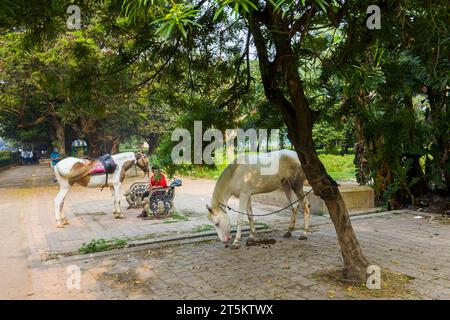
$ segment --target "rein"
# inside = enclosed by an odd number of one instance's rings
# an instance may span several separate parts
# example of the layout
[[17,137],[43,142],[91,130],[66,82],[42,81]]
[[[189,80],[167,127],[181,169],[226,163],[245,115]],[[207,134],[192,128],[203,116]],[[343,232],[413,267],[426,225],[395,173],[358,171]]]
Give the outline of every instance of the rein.
[[[310,193],[314,190],[312,189],[309,191],[301,197],[297,199],[297,200],[286,206],[276,211],[263,214],[259,214],[257,215],[253,214],[251,215],[245,212],[240,211],[233,208],[226,204],[220,203],[219,202],[219,206],[221,206],[231,211],[249,216],[255,217],[260,216],[266,216],[281,212],[282,211],[292,206],[298,202],[303,199]],[[228,213],[224,210],[226,209],[221,208],[225,213],[225,214]]]

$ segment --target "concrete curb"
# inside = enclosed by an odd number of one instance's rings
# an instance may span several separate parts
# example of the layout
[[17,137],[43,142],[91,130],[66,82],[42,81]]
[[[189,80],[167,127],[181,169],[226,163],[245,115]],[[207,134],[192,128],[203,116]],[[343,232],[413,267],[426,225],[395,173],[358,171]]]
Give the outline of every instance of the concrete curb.
[[[50,257],[46,258],[41,258],[41,262],[48,262],[56,260],[63,262],[75,261],[101,257],[143,250],[147,248],[152,248],[156,246],[159,248],[192,243],[196,243],[208,241],[214,241],[218,242],[216,231],[207,231],[193,234],[192,233],[186,234],[162,237],[154,239],[133,241],[121,248],[113,248],[104,251],[88,254],[79,254],[78,252],[58,253],[50,253]],[[265,234],[274,232],[275,230],[265,228],[264,226],[256,226],[256,230],[259,230],[258,234]],[[243,235],[247,235],[250,231],[249,227],[243,227],[242,232]],[[232,229],[231,233],[234,235],[237,231]]]
[[[88,254],[79,254],[78,252],[60,253],[54,253],[47,259],[40,259],[43,261],[48,262],[55,260],[65,262],[83,260],[108,256],[112,255],[138,251],[148,248],[159,247],[166,247],[185,244],[190,244],[208,241],[218,241],[216,231],[204,231],[206,232],[190,233],[161,237],[153,239],[139,240],[129,242],[127,245],[121,248],[114,248],[99,252]],[[393,211],[376,211],[375,208],[351,216],[350,219],[358,219],[382,216],[389,214],[397,213]],[[278,225],[274,225],[267,229],[265,226],[257,225],[255,230],[259,231],[258,234],[267,234],[279,231]],[[324,222],[320,222],[315,224],[310,224],[310,227],[313,227],[325,225],[332,223],[330,217],[327,215],[320,215],[318,216],[330,219]],[[242,232],[244,236],[249,234],[249,226],[243,226]],[[231,234],[236,235],[236,230],[232,229]],[[400,213],[403,213],[403,210],[396,210]]]

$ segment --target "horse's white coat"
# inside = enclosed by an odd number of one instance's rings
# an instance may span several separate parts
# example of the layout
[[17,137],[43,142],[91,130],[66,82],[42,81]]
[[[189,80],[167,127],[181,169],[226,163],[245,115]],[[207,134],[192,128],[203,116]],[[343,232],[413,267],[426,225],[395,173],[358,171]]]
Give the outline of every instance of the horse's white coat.
[[[217,181],[213,194],[211,205],[208,209],[210,213],[209,217],[214,224],[219,237],[223,242],[227,242],[231,239],[229,218],[219,204],[226,204],[231,196],[239,197],[239,211],[247,213],[250,225],[250,238],[254,238],[255,228],[251,203],[251,196],[255,194],[272,192],[277,189],[282,189],[285,193],[289,203],[293,203],[292,194],[293,190],[298,199],[304,196],[303,185],[306,178],[302,169],[298,158],[296,152],[289,150],[280,150],[261,155],[241,156],[233,163],[226,168]],[[292,207],[291,220],[286,236],[290,236],[295,227],[297,212],[301,205],[304,209],[304,237],[308,232],[310,211],[307,199],[306,198],[299,201],[298,205]],[[241,238],[242,218],[240,213],[238,213],[236,237],[234,241],[234,245],[238,246]],[[269,166],[276,170],[266,170]],[[272,174],[264,174],[268,172]]]
[[[85,186],[89,188],[94,188],[106,186],[110,187],[113,199],[114,215],[116,217],[123,218],[123,214],[121,212],[120,197],[121,193],[121,184],[120,177],[123,165],[130,160],[136,163],[137,160],[134,152],[126,152],[125,153],[121,153],[111,156],[117,165],[117,167],[114,173],[108,175],[108,184],[106,185],[106,175],[104,174],[90,176],[89,183]],[[60,190],[54,201],[55,207],[55,216],[57,224],[57,227],[63,227],[64,224],[68,224],[68,222],[64,215],[63,208],[65,198],[71,187],[69,181],[69,177],[71,170],[76,163],[84,163],[85,160],[73,157],[69,157],[60,161],[54,166],[55,176],[60,186]]]

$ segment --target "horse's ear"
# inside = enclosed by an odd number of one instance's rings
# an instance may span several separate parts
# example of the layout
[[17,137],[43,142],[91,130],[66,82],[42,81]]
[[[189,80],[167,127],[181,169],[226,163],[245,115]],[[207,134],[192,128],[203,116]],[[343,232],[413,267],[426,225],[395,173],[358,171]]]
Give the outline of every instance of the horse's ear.
[[206,205],[207,210],[212,214],[214,214],[214,213],[210,207],[208,206],[210,205]]

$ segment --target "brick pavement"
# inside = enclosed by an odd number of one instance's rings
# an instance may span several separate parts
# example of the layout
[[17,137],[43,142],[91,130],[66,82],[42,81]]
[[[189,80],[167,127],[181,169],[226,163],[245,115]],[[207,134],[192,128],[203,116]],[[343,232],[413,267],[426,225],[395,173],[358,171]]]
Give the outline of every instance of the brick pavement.
[[[215,241],[175,245],[161,248],[150,246],[119,253],[113,253],[93,258],[65,258],[60,261],[47,261],[42,267],[41,277],[47,288],[38,298],[127,299],[353,299],[346,291],[315,279],[312,275],[318,271],[329,270],[342,267],[342,260],[333,227],[330,223],[316,227],[308,241],[281,238],[282,230],[273,232],[277,243],[268,247],[243,247],[237,251],[229,249]],[[414,297],[424,299],[450,299],[450,237],[449,226],[422,219],[415,219],[412,214],[389,214],[361,217],[352,222],[365,253],[373,263],[413,277],[408,286]],[[70,264],[81,267],[81,290],[69,290],[64,286],[67,278],[66,269]]]
[[[75,252],[85,243],[89,243],[93,239],[126,239],[130,240],[187,234],[191,234],[196,228],[210,224],[207,218],[205,205],[210,203],[210,199],[215,182],[210,180],[200,179],[183,179],[184,185],[176,189],[176,194],[174,203],[177,212],[187,217],[187,221],[172,223],[160,220],[143,220],[135,217],[142,211],[138,209],[127,210],[127,204],[125,199],[122,195],[122,208],[128,219],[122,220],[112,219],[112,197],[109,189],[100,190],[74,186],[66,197],[64,209],[65,215],[71,224],[63,229],[57,229],[54,216],[53,201],[59,189],[58,185],[52,182],[53,175],[48,165],[44,163],[39,166],[29,166],[17,167],[0,174],[0,190],[8,190],[9,194],[8,203],[27,203],[24,212],[27,221],[28,237],[29,244],[32,252],[38,255],[57,253]],[[268,224],[284,224],[287,229],[290,217],[290,211],[286,210],[280,214],[256,220]],[[125,181],[122,188],[122,193],[133,183],[137,181],[145,181],[140,170],[135,177],[135,171],[131,168],[129,177]],[[278,208],[272,206],[255,203],[254,208],[255,214],[264,213]],[[313,217],[312,224],[328,219],[323,217]],[[231,221],[235,225],[236,213],[230,213]],[[233,206],[238,207],[237,198],[230,201]],[[300,217],[298,226],[303,225]]]

